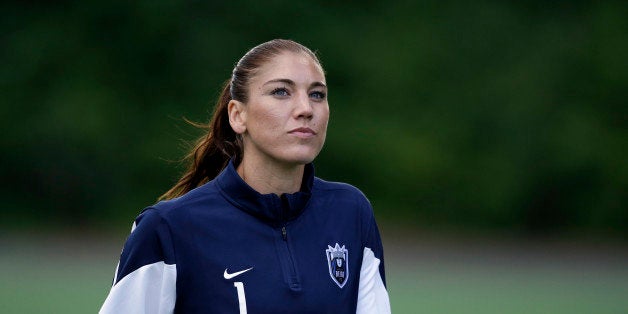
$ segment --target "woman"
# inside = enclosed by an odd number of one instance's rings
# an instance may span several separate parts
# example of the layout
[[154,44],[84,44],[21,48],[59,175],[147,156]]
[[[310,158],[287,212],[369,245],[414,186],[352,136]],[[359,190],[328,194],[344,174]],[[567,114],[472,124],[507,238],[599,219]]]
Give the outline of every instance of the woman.
[[166,200],[144,210],[136,220],[123,250],[110,293],[101,309],[102,313],[390,313],[385,281],[382,246],[370,203],[359,190],[347,184],[327,182],[315,177],[312,162],[321,150],[325,139],[329,113],[325,76],[319,60],[308,48],[290,40],[271,40],[248,51],[237,64],[218,101],[207,135],[200,139],[188,157],[191,165],[178,183],[161,197]]

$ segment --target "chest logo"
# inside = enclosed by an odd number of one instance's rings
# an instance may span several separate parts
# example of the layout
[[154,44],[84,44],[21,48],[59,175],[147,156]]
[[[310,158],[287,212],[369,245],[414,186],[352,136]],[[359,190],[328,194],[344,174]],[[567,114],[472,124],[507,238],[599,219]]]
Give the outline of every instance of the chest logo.
[[247,269],[232,273],[228,273],[228,269],[225,269],[224,274],[223,273],[224,278],[228,280],[233,278],[246,272],[254,268],[252,267]]
[[336,242],[335,247],[328,245],[328,249],[326,249],[326,254],[328,263],[329,273],[333,281],[342,289],[346,283],[348,279],[349,274],[348,257],[348,251],[345,247],[345,245],[341,246]]

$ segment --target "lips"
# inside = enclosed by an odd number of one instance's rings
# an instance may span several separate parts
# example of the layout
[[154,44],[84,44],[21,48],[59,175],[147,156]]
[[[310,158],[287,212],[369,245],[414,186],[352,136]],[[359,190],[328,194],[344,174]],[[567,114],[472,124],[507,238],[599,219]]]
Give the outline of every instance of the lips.
[[310,133],[314,135],[317,133],[312,130],[312,129],[305,127],[299,127],[301,128],[297,128],[290,131],[289,133]]
[[306,138],[315,136],[317,133],[311,129],[306,127],[302,127],[291,130],[287,133],[291,134],[296,135],[296,136]]

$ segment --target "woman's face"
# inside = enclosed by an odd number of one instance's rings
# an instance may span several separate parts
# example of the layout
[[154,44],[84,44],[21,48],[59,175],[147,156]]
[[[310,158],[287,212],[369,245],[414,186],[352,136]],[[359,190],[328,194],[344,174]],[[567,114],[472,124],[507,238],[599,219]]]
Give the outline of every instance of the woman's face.
[[302,53],[284,52],[262,66],[250,81],[248,92],[248,102],[242,106],[239,118],[241,128],[235,130],[243,135],[244,147],[244,160],[254,158],[259,162],[270,162],[290,166],[312,162],[321,150],[325,140],[329,114],[325,77],[321,68],[312,58]]

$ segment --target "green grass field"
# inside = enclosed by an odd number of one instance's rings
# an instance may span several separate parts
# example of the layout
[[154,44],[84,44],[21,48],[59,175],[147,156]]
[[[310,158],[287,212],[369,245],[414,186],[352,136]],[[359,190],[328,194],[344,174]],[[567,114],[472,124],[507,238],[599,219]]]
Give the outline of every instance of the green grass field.
[[[393,313],[628,313],[628,253],[623,245],[598,245],[594,243],[583,244],[562,242],[546,243],[522,241],[471,240],[411,237],[384,234],[388,283]],[[123,237],[90,237],[86,238],[31,236],[13,236],[0,237],[0,313],[96,313],[108,291]]]

